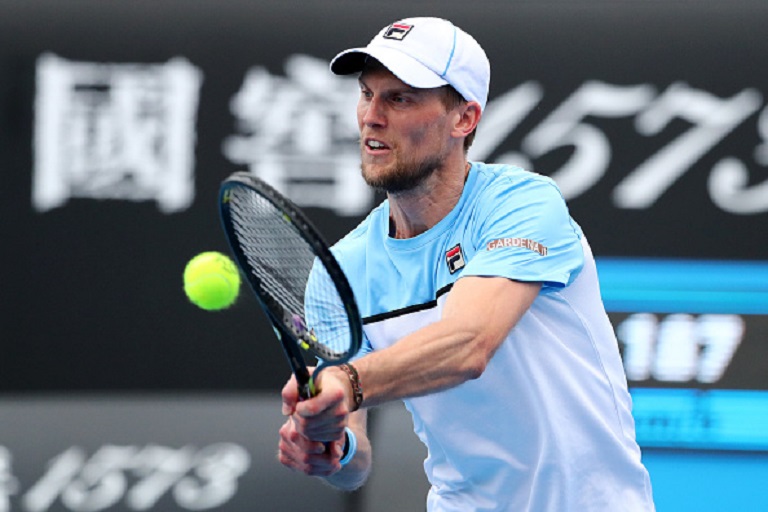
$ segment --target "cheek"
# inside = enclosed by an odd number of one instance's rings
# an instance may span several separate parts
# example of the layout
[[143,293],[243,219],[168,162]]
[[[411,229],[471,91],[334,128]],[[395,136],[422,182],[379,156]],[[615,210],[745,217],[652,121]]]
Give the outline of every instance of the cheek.
[[[368,119],[372,113],[371,111],[372,105],[371,101],[366,98],[361,94],[361,95],[358,99],[356,106],[356,114],[358,126],[361,130],[365,126],[367,122],[372,120]],[[377,121],[374,118],[373,121]]]
[[429,132],[428,128],[421,128],[408,132],[408,139],[411,145],[418,147],[423,146],[424,142],[428,140],[428,136]]
[[365,114],[365,110],[363,106],[362,106],[360,102],[358,102],[356,110],[356,112],[358,127],[361,128],[363,127],[363,121]]
[[414,128],[408,132],[408,138],[411,144],[417,147],[424,147],[422,148],[432,147],[439,143],[445,135],[444,132],[444,123],[441,123],[439,119],[437,119],[432,122],[429,122]]
[[435,140],[440,137],[442,137],[442,124],[439,119],[433,119],[411,125],[405,133],[406,137],[412,144],[417,145],[431,144]]

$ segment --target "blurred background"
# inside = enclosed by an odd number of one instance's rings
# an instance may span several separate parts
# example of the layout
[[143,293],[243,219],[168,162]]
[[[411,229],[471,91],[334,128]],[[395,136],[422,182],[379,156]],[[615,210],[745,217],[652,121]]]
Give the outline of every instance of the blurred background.
[[470,158],[521,165],[556,179],[598,258],[605,304],[616,329],[634,399],[637,430],[659,511],[768,511],[768,70],[767,5],[764,1],[439,0],[280,0],[0,0],[0,259],[0,512],[327,510],[353,512],[423,510],[427,486],[421,466],[424,456],[403,407],[394,404],[373,412],[371,424],[376,460],[371,482],[361,491],[345,495],[285,469],[275,461],[280,389],[289,372],[278,345],[247,289],[232,309],[212,314],[195,308],[183,296],[181,277],[185,263],[199,251],[228,249],[219,224],[216,198],[219,182],[235,170],[248,170],[266,179],[303,207],[331,242],[341,237],[380,200],[359,179],[355,121],[356,79],[330,75],[326,63],[340,50],[365,44],[380,29],[399,18],[424,15],[446,17],[478,38],[492,62],[491,97]]

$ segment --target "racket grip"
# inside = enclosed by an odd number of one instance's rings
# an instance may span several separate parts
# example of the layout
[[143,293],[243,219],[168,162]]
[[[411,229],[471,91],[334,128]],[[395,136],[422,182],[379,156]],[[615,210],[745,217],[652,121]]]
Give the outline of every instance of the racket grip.
[[[314,380],[311,376],[303,382],[298,384],[298,389],[300,400],[305,400],[317,395],[320,391],[314,384]],[[324,442],[326,454],[331,452],[332,442]]]
[[298,385],[298,390],[299,396],[302,401],[310,398],[316,395],[316,393],[313,393],[312,390],[313,389],[309,382]]
[[317,393],[313,391],[315,388],[312,377],[306,367],[301,368],[296,368],[294,371],[297,383],[297,387],[299,398],[302,401],[310,398],[316,395]]
[[313,377],[307,374],[306,378],[302,378],[298,379],[298,390],[299,396],[301,400],[305,400],[315,396],[321,391],[315,386]]

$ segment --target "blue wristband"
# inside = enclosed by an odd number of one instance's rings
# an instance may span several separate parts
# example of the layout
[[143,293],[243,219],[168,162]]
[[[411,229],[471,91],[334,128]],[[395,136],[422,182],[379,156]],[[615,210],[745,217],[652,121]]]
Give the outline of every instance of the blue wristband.
[[346,441],[345,446],[345,451],[340,461],[342,467],[346,465],[354,456],[356,452],[357,448],[357,440],[355,435],[353,431],[349,428],[345,426],[345,437]]

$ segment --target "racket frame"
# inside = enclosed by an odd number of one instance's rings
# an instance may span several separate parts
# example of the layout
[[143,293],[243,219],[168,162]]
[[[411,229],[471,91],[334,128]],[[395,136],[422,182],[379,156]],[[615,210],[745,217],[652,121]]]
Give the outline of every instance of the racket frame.
[[[362,322],[352,289],[347,278],[323,237],[301,209],[271,186],[248,172],[239,171],[234,173],[222,182],[219,194],[219,209],[222,226],[231,250],[241,271],[268,318],[287,358],[298,384],[300,396],[305,399],[316,395],[319,391],[314,384],[317,374],[326,367],[345,363],[358,351],[362,343]],[[322,351],[318,350],[286,325],[284,308],[267,293],[262,292],[259,279],[251,269],[250,263],[240,244],[232,219],[230,207],[231,190],[236,187],[245,187],[254,191],[282,213],[284,220],[292,225],[303,239],[308,243],[315,255],[325,267],[342,301],[349,323],[351,339],[350,347],[345,356],[332,360],[325,359]],[[311,376],[304,360],[302,349],[309,351],[322,360]]]

